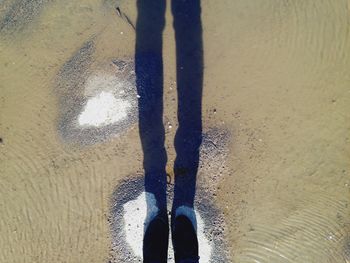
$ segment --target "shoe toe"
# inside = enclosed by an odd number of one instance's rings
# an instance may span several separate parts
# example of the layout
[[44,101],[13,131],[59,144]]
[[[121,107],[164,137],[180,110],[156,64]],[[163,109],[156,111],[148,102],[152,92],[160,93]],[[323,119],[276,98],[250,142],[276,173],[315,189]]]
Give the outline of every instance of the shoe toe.
[[172,232],[173,236],[173,243],[175,254],[175,259],[176,263],[194,263],[198,262],[199,257],[198,256],[198,244],[197,235],[194,227],[189,219],[185,215],[181,215],[176,217]]
[[143,263],[167,263],[167,256],[168,244],[169,234],[168,223],[166,219],[159,217],[155,217],[149,224],[144,235],[143,246]]

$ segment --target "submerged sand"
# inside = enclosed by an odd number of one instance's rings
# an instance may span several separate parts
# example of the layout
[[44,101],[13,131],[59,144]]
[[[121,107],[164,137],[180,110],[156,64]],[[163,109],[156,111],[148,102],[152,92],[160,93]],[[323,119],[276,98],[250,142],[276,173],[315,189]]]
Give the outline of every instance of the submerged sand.
[[[203,97],[203,126],[205,132],[218,128],[217,139],[228,132],[230,138],[219,159],[199,175],[198,184],[211,194],[211,200],[223,217],[225,239],[231,262],[290,262],[345,263],[350,261],[350,173],[349,169],[350,137],[350,77],[349,33],[350,3],[345,1],[212,1],[202,0],[202,15],[205,65]],[[87,133],[75,129],[73,139],[68,140],[60,130],[63,115],[80,117],[88,100],[82,92],[74,97],[84,102],[78,114],[66,115],[61,99],[70,97],[71,93],[57,94],[57,81],[62,68],[89,40],[94,43],[87,64],[90,78],[96,72],[110,73],[109,65],[116,59],[133,59],[135,31],[126,21],[118,16],[109,1],[33,1],[34,16],[23,16],[17,21],[13,10],[28,5],[30,1],[7,1],[2,2],[0,12],[0,122],[0,262],[108,262],[111,258],[112,236],[110,227],[111,205],[115,190],[131,175],[142,174],[142,152],[138,134],[137,121],[129,122],[121,132],[110,133],[112,127],[101,123],[103,129],[89,129]],[[177,127],[176,106],[175,49],[171,14],[168,6],[164,35],[164,117],[169,174],[174,160],[173,139]],[[120,4],[121,9],[134,23],[137,15],[135,1],[125,1]],[[211,158],[204,155],[203,159],[210,165]],[[216,184],[207,184],[206,179],[214,180]],[[69,79],[77,80],[74,74]]]

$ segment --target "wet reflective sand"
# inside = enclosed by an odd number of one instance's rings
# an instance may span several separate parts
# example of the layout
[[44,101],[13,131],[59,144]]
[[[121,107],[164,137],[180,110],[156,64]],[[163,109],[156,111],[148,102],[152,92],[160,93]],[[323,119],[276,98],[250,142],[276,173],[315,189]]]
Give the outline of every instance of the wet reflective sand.
[[[203,96],[203,132],[212,132],[217,127],[216,138],[230,138],[221,150],[224,154],[212,157],[210,150],[202,154],[203,167],[198,180],[199,187],[207,191],[216,207],[222,211],[225,221],[225,235],[231,262],[317,262],[326,263],[350,262],[350,84],[349,72],[350,67],[349,40],[350,2],[344,0],[296,1],[212,1],[202,0],[202,16],[205,66]],[[15,1],[5,0],[0,2],[0,198],[0,262],[108,262],[111,258],[112,237],[109,219],[113,193],[123,181],[133,175],[142,173],[142,154],[136,121],[126,126],[122,133],[115,132],[112,126],[103,126],[103,135],[91,143],[83,143],[79,140],[68,140],[60,130],[63,112],[70,109],[62,106],[62,96],[67,98],[79,97],[83,92],[61,94],[57,92],[57,79],[64,66],[89,40],[94,42],[88,65],[91,72],[107,69],[115,59],[125,60],[133,57],[135,34],[133,27],[115,12],[113,1]],[[170,176],[174,158],[173,139],[177,125],[176,116],[175,52],[171,13],[167,6],[167,23],[164,33],[164,119]],[[134,24],[137,16],[135,1],[120,1],[120,8]],[[33,12],[28,16],[21,13],[28,4]],[[210,139],[207,149],[216,147],[217,141]],[[78,76],[72,75],[69,81],[76,81]]]

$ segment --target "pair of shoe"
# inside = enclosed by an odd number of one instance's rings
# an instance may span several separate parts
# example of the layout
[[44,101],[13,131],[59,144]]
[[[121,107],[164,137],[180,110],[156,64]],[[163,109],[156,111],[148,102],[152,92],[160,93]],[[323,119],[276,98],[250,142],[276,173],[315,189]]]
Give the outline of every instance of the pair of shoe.
[[[175,257],[175,263],[199,263],[198,248],[198,242],[195,228],[191,220],[186,215],[176,215],[172,221],[172,239]],[[148,225],[144,235],[143,246],[143,263],[166,263],[168,258],[167,251],[168,253],[169,226],[167,214],[158,214]]]

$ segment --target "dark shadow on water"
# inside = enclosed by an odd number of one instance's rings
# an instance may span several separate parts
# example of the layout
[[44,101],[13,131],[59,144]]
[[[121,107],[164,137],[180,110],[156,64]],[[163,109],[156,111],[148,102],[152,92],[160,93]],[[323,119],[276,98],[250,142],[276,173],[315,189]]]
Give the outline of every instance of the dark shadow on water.
[[[196,178],[199,161],[199,149],[202,139],[201,106],[203,79],[203,56],[200,0],[171,0],[171,9],[173,14],[176,45],[176,64],[178,103],[178,119],[179,125],[175,138],[174,144],[176,152],[176,158],[174,166],[175,180],[173,210],[182,205],[193,207],[196,187]],[[165,23],[166,0],[155,0],[151,1],[137,0],[138,15],[136,29],[136,40],[135,61],[136,81],[139,97],[139,128],[144,158],[143,162],[145,174],[145,191],[154,194],[158,205],[162,210],[166,212],[166,173],[165,169],[167,160],[166,150],[164,146],[165,132],[162,119],[163,115],[163,70],[162,33]]]
[[141,142],[144,155],[143,163],[145,174],[145,191],[154,194],[159,208],[166,211],[166,174],[165,169],[167,160],[166,151],[164,146],[165,132],[162,120],[163,112],[163,71],[162,48],[162,33],[165,23],[165,10],[166,4],[165,0],[153,0],[151,1],[137,0],[138,16],[136,26],[135,68],[137,89],[139,97],[139,129]]
[[173,210],[182,205],[193,207],[196,184],[196,177],[198,169],[199,159],[199,150],[202,140],[202,127],[201,116],[202,106],[203,64],[202,29],[200,11],[200,0],[172,0],[172,12],[174,19],[174,23],[176,46],[176,62],[178,103],[178,118],[179,126],[176,133],[174,144],[177,155],[174,166],[175,181]]

